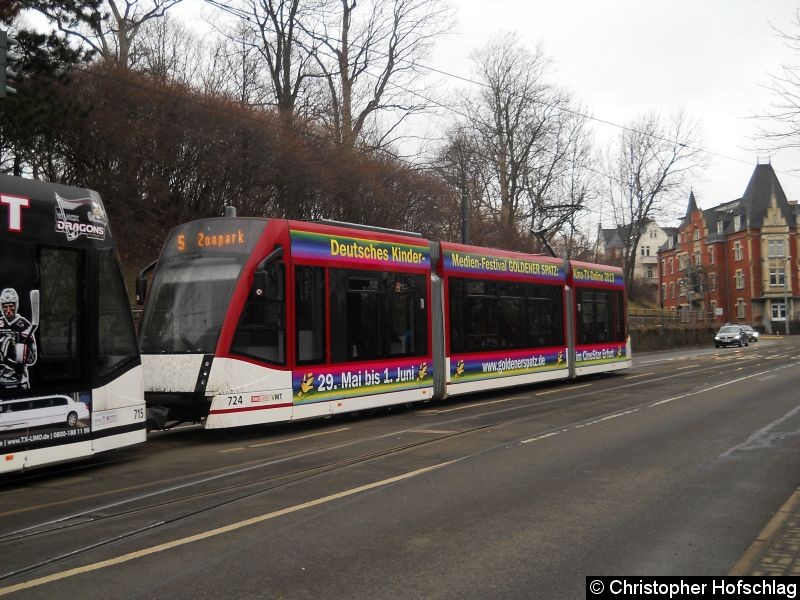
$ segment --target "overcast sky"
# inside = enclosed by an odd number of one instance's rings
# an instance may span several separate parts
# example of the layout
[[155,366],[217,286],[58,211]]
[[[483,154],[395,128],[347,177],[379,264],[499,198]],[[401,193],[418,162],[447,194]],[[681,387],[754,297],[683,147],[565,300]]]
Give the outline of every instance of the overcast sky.
[[[442,42],[432,62],[445,71],[471,76],[471,66],[466,57],[500,31],[517,31],[532,51],[540,41],[545,54],[555,61],[556,77],[596,118],[622,125],[652,109],[669,113],[680,107],[704,126],[709,163],[705,178],[692,184],[700,208],[708,208],[742,196],[759,156],[753,139],[758,125],[749,117],[767,110],[774,97],[764,87],[784,63],[800,65],[800,57],[790,50],[772,26],[790,34],[800,33],[800,29],[793,25],[800,2],[787,0],[673,0],[668,2],[649,0],[571,0],[567,2],[512,0],[455,0],[459,33]],[[800,200],[800,170],[800,153],[779,152],[770,159],[789,198]],[[619,129],[595,122],[593,126],[600,139],[618,135]],[[770,156],[763,152],[759,157],[766,161]]]

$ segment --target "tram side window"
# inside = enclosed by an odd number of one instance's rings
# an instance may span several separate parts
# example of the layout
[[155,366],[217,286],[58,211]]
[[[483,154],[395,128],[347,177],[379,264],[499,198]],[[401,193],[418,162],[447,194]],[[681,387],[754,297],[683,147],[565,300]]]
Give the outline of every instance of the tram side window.
[[262,295],[250,294],[242,314],[234,336],[232,352],[274,364],[285,364],[285,269],[282,263],[271,263],[266,266],[267,278],[267,287]]
[[99,266],[98,331],[98,359],[99,375],[102,378],[117,369],[137,360],[138,350],[127,293],[113,251],[109,249],[100,251],[98,255]]
[[85,370],[81,360],[84,348],[85,310],[84,270],[85,260],[83,251],[69,249],[42,247],[39,253],[40,285],[40,324],[38,338],[38,358],[32,384],[52,385],[80,381]]
[[297,335],[297,364],[307,364],[325,362],[325,273],[323,268],[316,267],[298,266],[295,270],[295,316]]
[[580,341],[587,344],[592,343],[603,343],[612,341],[612,334],[616,333],[613,323],[614,309],[611,303],[611,292],[602,291],[579,290],[579,306],[581,326],[580,331]]
[[29,327],[31,318],[30,291],[38,288],[35,249],[34,245],[8,241],[0,241],[0,305],[0,397],[14,397],[20,395],[20,391],[35,385],[36,363],[40,334],[35,332],[32,337],[24,334]]
[[480,352],[489,349],[519,349],[563,344],[563,289],[559,286],[451,278],[449,282],[451,352]]
[[424,276],[401,273],[331,269],[330,274],[331,361],[336,362],[382,359],[401,356],[418,356],[427,354],[428,346],[426,297],[428,293]]
[[535,285],[529,287],[526,304],[527,312],[528,338],[531,347],[562,346],[564,344],[563,295],[561,286],[545,285]]

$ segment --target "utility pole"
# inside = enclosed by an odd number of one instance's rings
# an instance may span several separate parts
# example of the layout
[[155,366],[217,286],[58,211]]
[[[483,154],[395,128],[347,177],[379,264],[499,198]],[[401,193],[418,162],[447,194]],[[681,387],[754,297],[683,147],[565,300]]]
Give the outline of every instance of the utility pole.
[[785,319],[785,334],[788,336],[790,332],[789,316],[788,291],[788,284],[786,272],[786,266],[789,265],[789,277],[791,277],[791,256],[787,256],[785,261],[784,268],[784,297]]

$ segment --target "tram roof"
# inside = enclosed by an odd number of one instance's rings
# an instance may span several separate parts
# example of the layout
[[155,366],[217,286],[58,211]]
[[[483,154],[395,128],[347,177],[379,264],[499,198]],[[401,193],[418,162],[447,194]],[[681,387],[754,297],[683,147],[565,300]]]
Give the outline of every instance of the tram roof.
[[0,175],[0,235],[9,239],[18,238],[62,246],[83,247],[109,247],[113,245],[108,219],[101,197],[93,190],[5,175]]

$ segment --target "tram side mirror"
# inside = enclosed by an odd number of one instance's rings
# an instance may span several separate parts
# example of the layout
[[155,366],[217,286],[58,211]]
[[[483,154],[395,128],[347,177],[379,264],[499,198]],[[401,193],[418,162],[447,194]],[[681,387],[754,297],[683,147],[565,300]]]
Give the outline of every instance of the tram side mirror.
[[141,277],[141,276],[136,279],[135,289],[136,295],[136,301],[139,306],[143,305],[145,301],[147,292],[147,277]]
[[139,272],[135,283],[136,301],[139,306],[143,305],[145,301],[147,293],[147,274],[152,271],[153,271],[158,261],[154,260]]

